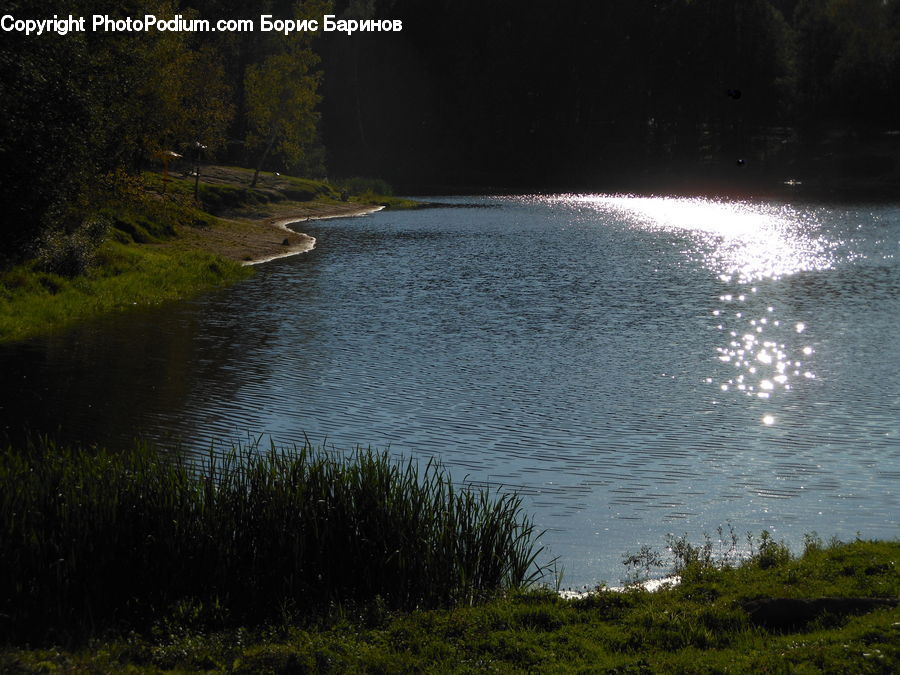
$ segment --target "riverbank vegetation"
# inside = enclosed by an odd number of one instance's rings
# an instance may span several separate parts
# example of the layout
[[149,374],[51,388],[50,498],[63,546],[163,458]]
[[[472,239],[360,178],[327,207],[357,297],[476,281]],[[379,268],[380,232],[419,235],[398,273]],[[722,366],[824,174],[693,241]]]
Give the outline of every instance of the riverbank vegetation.
[[[0,618],[4,640],[0,653],[3,672],[347,672],[570,672],[895,672],[900,663],[898,643],[900,576],[896,567],[900,542],[828,542],[811,535],[798,556],[766,534],[752,540],[752,554],[727,558],[710,554],[711,547],[672,539],[669,549],[682,582],[657,592],[600,590],[573,600],[562,599],[554,590],[538,587],[536,534],[515,496],[472,491],[453,485],[438,465],[419,466],[366,450],[342,457],[305,447],[267,452],[254,448],[196,457],[140,445],[122,452],[57,447],[44,441],[25,448],[8,448],[0,457]],[[659,558],[650,550],[628,557],[632,564]]]
[[36,262],[22,264],[0,273],[0,341],[12,341],[69,325],[74,322],[109,313],[181,298],[248,276],[248,269],[234,262],[200,251],[164,252],[143,247],[129,247],[116,242],[107,242],[95,253],[99,263],[77,277],[70,277],[43,270]]
[[39,640],[82,637],[115,628],[145,629],[168,611],[189,606],[229,625],[254,625],[295,617],[314,618],[335,605],[352,605],[376,600],[391,610],[471,604],[496,592],[525,585],[541,574],[533,524],[523,516],[518,497],[456,487],[439,465],[397,461],[386,454],[360,450],[348,457],[309,448],[239,448],[198,458],[142,445],[113,452],[92,448],[63,448],[42,441],[25,449],[7,448],[0,456],[0,609],[6,635]]
[[[261,170],[277,170],[300,175],[325,176],[318,143],[319,59],[313,47],[314,33],[281,34],[176,31],[112,32],[85,30],[61,36],[52,32],[36,37],[12,30],[0,49],[0,200],[5,204],[4,226],[0,229],[0,264],[16,263],[33,254],[42,237],[71,235],[84,227],[97,209],[119,196],[109,178],[124,174],[133,180],[144,171],[193,170],[212,159],[227,156],[231,163],[254,167],[253,188]],[[201,11],[169,2],[110,3],[104,10],[117,18],[145,16],[197,18]],[[90,17],[97,7],[85,2],[50,2],[40,8],[47,15]],[[300,19],[326,11],[330,3],[309,1],[276,8]],[[202,15],[221,13],[234,20],[253,10],[211,5]],[[22,19],[29,9],[14,7]]]
[[[0,203],[5,204],[0,234],[0,268],[32,258],[43,241],[67,238],[90,229],[97,209],[111,198],[109,176],[176,169],[190,173],[207,162],[252,167],[251,189],[265,170],[323,179],[329,175],[381,175],[407,191],[532,189],[605,191],[642,188],[702,192],[729,185],[739,192],[750,184],[782,185],[789,177],[792,192],[814,185],[879,190],[896,196],[898,131],[890,111],[898,108],[900,4],[893,0],[702,0],[566,3],[552,13],[524,10],[511,0],[496,1],[487,9],[470,0],[437,3],[425,10],[415,0],[276,0],[265,8],[276,19],[321,20],[325,15],[402,22],[403,31],[353,34],[301,30],[288,34],[259,30],[105,32],[91,30],[35,35],[9,30],[0,46]],[[260,22],[259,10],[239,3],[213,0],[180,3],[138,0],[106,3],[102,10],[114,19],[150,15],[163,19]],[[54,0],[41,4],[41,16],[90,17],[97,9],[91,2]],[[34,12],[15,2],[9,15],[22,20]]]
[[240,263],[291,252],[303,237],[270,226],[275,220],[359,213],[365,207],[415,208],[419,203],[373,192],[373,184],[390,193],[390,185],[360,178],[350,184],[366,188],[352,193],[339,182],[335,187],[329,183],[266,172],[258,174],[256,187],[249,187],[255,173],[252,169],[205,165],[199,179],[185,171],[168,175],[149,170],[133,177],[122,173],[110,178],[104,190],[108,197],[95,203],[90,216],[72,232],[53,231],[44,234],[36,241],[32,257],[0,269],[0,342],[16,340],[63,327],[102,314],[182,298],[250,276],[252,269]]
[[108,312],[178,298],[247,276],[239,264],[196,248],[168,248],[184,230],[212,227],[217,219],[174,193],[163,196],[138,179],[119,175],[115,185],[107,186],[108,193],[115,196],[98,203],[89,219],[74,231],[45,233],[37,243],[33,257],[0,270],[0,341],[15,340]]
[[[413,0],[277,0],[266,7],[275,19],[322,20],[323,16],[401,21],[403,31],[346,35],[313,31],[79,31],[33,35],[11,29],[0,46],[0,201],[5,207],[0,233],[1,312],[18,316],[1,337],[29,335],[43,325],[38,315],[62,316],[26,306],[61,287],[82,289],[63,304],[79,317],[144,299],[141,294],[102,301],[113,289],[84,290],[98,278],[112,275],[92,268],[111,258],[129,257],[133,269],[159,266],[159,259],[103,247],[105,231],[147,244],[147,225],[174,193],[193,203],[182,207],[196,229],[225,218],[238,200],[248,215],[255,200],[271,211],[273,181],[288,201],[358,199],[395,208],[407,205],[370,180],[327,181],[326,175],[374,175],[416,190],[588,189],[750,193],[753,185],[776,185],[794,195],[813,186],[897,196],[899,135],[889,111],[897,108],[900,2],[871,0],[728,0],[575,4],[551,13],[523,11],[514,3],[439,2],[425,11]],[[239,3],[210,0],[186,3],[135,0],[104,5],[109,16],[259,21],[259,11]],[[207,174],[211,163],[250,167],[247,182],[218,186]],[[40,7],[45,16],[92,16],[92,3],[52,1]],[[174,263],[197,281],[209,277],[212,261],[191,256]],[[123,186],[142,182],[158,196],[135,211]],[[238,272],[218,262],[213,282],[226,282]],[[308,176],[321,187],[291,183],[284,175]],[[24,19],[30,10],[15,2],[10,17]]]

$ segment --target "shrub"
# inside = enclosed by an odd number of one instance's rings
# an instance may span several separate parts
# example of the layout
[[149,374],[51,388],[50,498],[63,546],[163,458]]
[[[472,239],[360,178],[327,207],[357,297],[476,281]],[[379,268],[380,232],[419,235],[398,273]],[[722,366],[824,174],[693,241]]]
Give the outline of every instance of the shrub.
[[764,530],[760,536],[760,541],[758,550],[750,560],[763,569],[767,569],[785,564],[791,560],[792,556],[788,546],[782,542],[776,542],[771,536],[769,532]]
[[84,220],[79,227],[70,233],[58,230],[51,230],[43,236],[38,246],[37,257],[39,267],[45,272],[71,278],[82,274],[95,263],[97,249],[105,239],[112,221],[105,215],[97,215]]
[[368,193],[375,195],[389,196],[393,196],[393,190],[390,184],[383,179],[363,177],[353,177],[338,181],[339,188],[354,196],[359,196]]

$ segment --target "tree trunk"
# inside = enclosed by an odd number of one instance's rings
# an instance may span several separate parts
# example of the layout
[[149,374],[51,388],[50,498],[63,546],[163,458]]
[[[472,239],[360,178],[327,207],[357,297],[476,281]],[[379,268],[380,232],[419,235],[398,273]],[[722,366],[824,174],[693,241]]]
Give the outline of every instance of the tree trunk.
[[255,171],[250,187],[254,188],[257,183],[259,173],[275,143],[277,136],[277,132],[273,131],[270,137],[268,144],[257,165]]

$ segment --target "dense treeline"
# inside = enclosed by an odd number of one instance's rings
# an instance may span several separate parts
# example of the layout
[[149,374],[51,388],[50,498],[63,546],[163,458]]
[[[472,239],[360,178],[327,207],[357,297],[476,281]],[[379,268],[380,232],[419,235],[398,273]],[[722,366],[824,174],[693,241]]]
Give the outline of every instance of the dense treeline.
[[0,232],[0,259],[13,260],[36,252],[62,237],[97,238],[103,229],[89,214],[141,168],[161,168],[161,153],[172,150],[188,157],[199,142],[207,159],[314,176],[367,174],[385,177],[407,190],[516,188],[573,189],[639,189],[684,180],[690,189],[704,190],[709,176],[729,181],[828,172],[897,177],[897,112],[900,108],[900,0],[565,0],[551,5],[525,0],[266,0],[252,4],[229,0],[50,0],[6,0],[3,12],[19,17],[90,15],[254,19],[265,13],[283,18],[366,17],[403,20],[403,32],[340,34],[331,33],[213,32],[78,33],[32,36],[5,31],[0,42],[0,199],[6,208]]
[[[404,17],[404,32],[390,40],[380,36],[328,40],[325,61],[323,122],[332,172],[373,172],[408,188],[484,186],[555,189],[640,189],[641,179],[686,174],[698,182],[705,175],[745,181],[770,171],[786,179],[792,169],[805,176],[820,170],[844,171],[842,154],[861,152],[859,142],[897,128],[900,105],[900,3],[896,0],[633,0],[629,2],[564,0],[554,3],[502,0],[485,3],[474,0],[380,0],[348,3],[357,11]],[[873,156],[849,172],[890,171]]]
[[[220,158],[251,166],[275,166],[298,173],[321,173],[321,152],[317,153],[320,65],[312,44],[315,34],[302,33],[287,37],[271,32],[96,32],[89,30],[62,35],[52,32],[37,36],[5,31],[0,44],[0,200],[6,209],[0,230],[0,262],[38,255],[66,240],[64,248],[104,236],[91,214],[135,185],[131,178],[144,168],[161,168],[167,153],[179,153],[187,165],[201,148],[203,159]],[[286,0],[261,3],[256,8],[229,1],[182,3],[172,0],[53,0],[41,3],[15,0],[5,3],[3,13],[19,19],[106,14],[114,18],[141,18],[148,13],[164,19],[180,15],[186,19],[256,17],[261,10],[279,17],[316,16],[330,10],[329,0]]]

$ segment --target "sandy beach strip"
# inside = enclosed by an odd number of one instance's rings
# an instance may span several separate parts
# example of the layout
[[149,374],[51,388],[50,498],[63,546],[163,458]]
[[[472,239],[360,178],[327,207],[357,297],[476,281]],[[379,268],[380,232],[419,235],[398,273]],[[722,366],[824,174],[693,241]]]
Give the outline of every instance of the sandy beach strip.
[[[643,590],[649,592],[654,592],[671,588],[680,584],[681,580],[680,576],[675,575],[659,579],[653,579],[623,586],[609,587],[603,587],[602,590],[608,592],[622,592]],[[599,592],[598,590],[584,590],[580,591],[572,589],[566,589],[557,591],[560,597],[567,600],[572,600],[583,599]]]
[[212,227],[184,228],[176,241],[161,246],[173,245],[205,251],[248,265],[253,265],[310,251],[315,247],[315,238],[291,229],[290,225],[318,219],[353,217],[371,214],[384,208],[378,205],[366,205],[354,203],[293,202],[274,206],[259,214],[241,214],[219,219]]
[[254,265],[310,251],[315,247],[316,241],[314,237],[303,233],[299,233],[289,227],[293,224],[315,220],[364,216],[382,210],[384,206],[357,206],[353,209],[343,210],[336,213],[321,212],[311,216],[307,215],[302,217],[296,216],[281,218],[266,224],[287,235],[283,238],[279,249],[249,260],[242,260],[243,265]]

